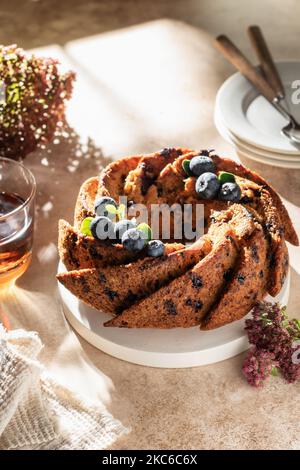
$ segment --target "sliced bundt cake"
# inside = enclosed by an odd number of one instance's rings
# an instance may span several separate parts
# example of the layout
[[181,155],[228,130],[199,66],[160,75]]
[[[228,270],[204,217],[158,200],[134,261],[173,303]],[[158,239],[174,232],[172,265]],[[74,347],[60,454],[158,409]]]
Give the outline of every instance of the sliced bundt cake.
[[171,280],[179,276],[193,266],[211,250],[211,242],[208,237],[204,237],[193,245],[182,250],[170,253],[169,247],[169,253],[157,258],[148,258],[140,259],[127,265],[115,266],[99,269],[83,269],[58,274],[57,279],[68,289],[79,298],[88,304],[96,308],[112,314],[119,313],[127,306],[158,289],[162,285],[166,284]]
[[[76,202],[74,228],[64,221],[60,221],[59,236],[59,254],[69,272],[58,275],[58,279],[78,297],[97,308],[113,313],[122,312],[106,323],[106,326],[169,328],[179,326],[187,327],[201,324],[203,330],[215,328],[245,316],[256,301],[262,299],[268,291],[273,297],[279,292],[284,282],[288,268],[288,253],[285,239],[298,246],[298,238],[287,212],[275,190],[259,175],[230,159],[217,156],[211,151],[196,152],[188,149],[170,148],[148,155],[140,155],[124,158],[110,164],[102,172],[99,178],[91,178],[82,185]],[[120,196],[127,196],[129,208],[142,203],[149,209],[152,204],[191,204],[193,208],[203,203],[206,238],[201,243],[211,239],[212,247],[210,252],[203,250],[197,257],[181,244],[165,243],[165,255],[150,259],[146,248],[136,251],[128,249],[124,245],[101,241],[91,236],[80,233],[83,220],[87,217],[95,217],[95,199],[101,197],[113,198],[117,205]],[[218,181],[219,188],[223,189],[224,182],[232,182],[236,192],[224,198],[219,189],[212,195],[205,195],[197,186],[200,173],[191,170],[198,157],[208,166],[206,178]],[[174,241],[174,227],[178,221],[171,216],[171,234],[166,241]],[[191,225],[195,228],[196,221],[194,212]]]

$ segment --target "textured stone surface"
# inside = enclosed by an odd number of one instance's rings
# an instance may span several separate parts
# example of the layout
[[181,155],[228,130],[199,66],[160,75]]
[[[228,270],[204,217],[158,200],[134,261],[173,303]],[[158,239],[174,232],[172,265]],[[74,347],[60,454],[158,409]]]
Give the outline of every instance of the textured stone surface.
[[[35,172],[38,182],[38,215],[34,259],[26,275],[19,281],[16,295],[22,308],[21,313],[12,318],[12,326],[20,325],[38,330],[46,344],[44,358],[50,366],[59,360],[61,352],[72,348],[59,331],[62,324],[56,292],[55,274],[57,263],[55,248],[58,218],[63,217],[71,221],[76,194],[82,181],[95,173],[110,158],[137,151],[149,151],[169,144],[215,148],[221,153],[234,156],[233,150],[218,135],[213,124],[214,95],[222,82],[233,70],[213,49],[210,35],[228,33],[247,54],[250,49],[245,29],[248,24],[259,23],[263,28],[277,58],[297,57],[299,52],[298,25],[300,4],[296,0],[287,2],[254,0],[249,3],[237,1],[182,0],[142,1],[125,0],[87,1],[70,0],[58,1],[0,1],[1,21],[0,41],[6,43],[16,42],[27,48],[59,45],[58,55],[67,55],[68,60],[76,62],[80,75],[69,111],[71,123],[77,128],[74,134],[29,157],[27,163]],[[272,378],[264,389],[259,391],[250,388],[243,379],[240,371],[243,355],[214,365],[184,370],[164,370],[142,367],[117,360],[97,350],[81,339],[83,348],[92,361],[107,376],[104,383],[114,382],[115,392],[109,385],[110,411],[133,429],[130,434],[116,443],[114,448],[257,449],[300,448],[299,383],[293,386],[284,384],[279,378]],[[284,197],[300,232],[300,171],[273,168],[250,161],[242,161],[269,179]],[[300,272],[299,249],[292,249],[292,281],[289,311],[299,318],[300,300]],[[94,56],[89,69],[78,54],[84,38],[98,34],[99,55]],[[94,141],[82,146],[77,135],[91,135]],[[145,40],[146,49],[138,52],[136,38]],[[128,69],[120,60],[123,54],[129,59]],[[41,165],[41,160],[48,157],[48,166]],[[118,29],[139,24],[129,31]],[[125,42],[123,51],[119,50],[120,39]],[[148,55],[151,71],[145,69]],[[144,26],[139,23],[159,20]],[[67,360],[59,366],[68,368]],[[142,88],[137,88],[139,75]],[[168,17],[178,21],[160,20]],[[136,55],[136,61],[131,58],[131,52]],[[135,102],[134,86],[138,97]]]

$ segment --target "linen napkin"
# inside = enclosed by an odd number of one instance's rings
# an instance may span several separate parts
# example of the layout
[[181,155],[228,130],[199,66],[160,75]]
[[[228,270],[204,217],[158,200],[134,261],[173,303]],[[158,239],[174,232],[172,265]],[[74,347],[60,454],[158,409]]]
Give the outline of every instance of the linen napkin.
[[128,432],[121,423],[110,415],[101,401],[93,401],[64,386],[48,374],[38,358],[40,352],[43,346],[38,334],[34,332],[28,332],[22,329],[7,331],[0,323],[0,449],[50,449],[57,450],[62,449],[69,450],[73,449],[92,450],[108,448],[120,435]]

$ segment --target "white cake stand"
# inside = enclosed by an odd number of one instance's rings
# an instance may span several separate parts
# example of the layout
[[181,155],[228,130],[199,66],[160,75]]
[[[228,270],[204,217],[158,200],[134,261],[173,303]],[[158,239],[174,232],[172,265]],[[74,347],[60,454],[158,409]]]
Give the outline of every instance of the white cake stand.
[[[197,327],[185,329],[179,328],[169,330],[116,328],[104,327],[103,323],[110,318],[107,314],[87,306],[60,284],[58,283],[59,290],[62,301],[64,315],[76,332],[92,345],[104,352],[119,359],[140,365],[163,368],[185,368],[215,363],[232,357],[246,350],[249,346],[244,330],[245,319],[233,323],[212,331],[203,332]],[[289,295],[290,283],[290,274],[289,272],[285,283],[279,295],[275,298],[267,297],[267,300],[277,301],[283,305],[287,304]],[[63,265],[59,264],[58,271],[61,272],[65,270]]]

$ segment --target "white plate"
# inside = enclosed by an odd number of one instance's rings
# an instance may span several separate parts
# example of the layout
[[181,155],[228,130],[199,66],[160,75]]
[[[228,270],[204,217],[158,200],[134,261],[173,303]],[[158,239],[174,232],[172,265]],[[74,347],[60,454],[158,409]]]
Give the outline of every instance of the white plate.
[[[234,134],[241,139],[254,145],[275,152],[281,152],[295,154],[299,154],[299,152],[280,131],[282,127],[286,124],[286,120],[268,103],[240,73],[236,73],[225,81],[217,93],[216,102],[216,107],[220,113],[223,121],[230,130]],[[300,104],[292,104],[291,95],[296,91],[292,87],[292,82],[299,79],[300,75],[300,61],[282,61],[276,62],[286,93],[290,111],[296,119],[300,121]]]
[[267,165],[274,166],[281,168],[292,169],[300,169],[300,164],[295,162],[296,163],[284,161],[282,160],[280,161],[268,158],[259,154],[254,153],[249,151],[242,148],[237,145],[235,149],[238,156],[240,156],[245,157],[250,159]]
[[222,129],[222,133],[226,134],[232,143],[246,150],[253,152],[271,159],[277,160],[285,162],[290,162],[300,164],[300,154],[289,154],[291,153],[286,154],[282,153],[274,152],[255,146],[241,139],[234,134],[228,129],[223,121],[221,116],[217,109],[215,108],[214,119],[217,129]]
[[233,145],[238,155],[244,156],[255,161],[269,165],[283,168],[296,169],[300,169],[300,157],[294,158],[289,157],[270,154],[272,156],[267,156],[267,151],[256,151],[255,147],[251,146],[250,144],[246,144],[233,136],[231,132],[229,131],[215,114],[215,124],[218,131],[223,138],[232,145]]
[[[212,331],[203,332],[197,327],[185,329],[179,328],[169,330],[147,329],[105,328],[102,323],[110,319],[109,315],[89,307],[80,301],[58,282],[59,291],[62,301],[64,315],[76,332],[92,345],[106,353],[117,358],[140,365],[164,368],[183,368],[203,365],[218,362],[234,356],[246,350],[249,346],[244,330],[245,319],[233,323]],[[267,299],[279,302],[284,305],[288,302],[290,283],[289,273],[280,294],[275,298],[268,297]],[[58,272],[65,271],[64,266],[60,263],[58,267]]]

